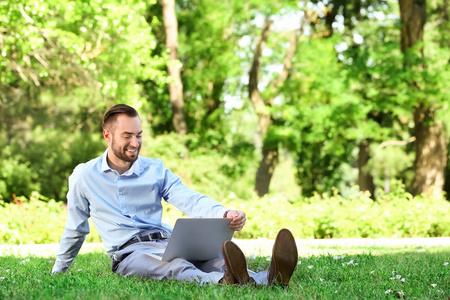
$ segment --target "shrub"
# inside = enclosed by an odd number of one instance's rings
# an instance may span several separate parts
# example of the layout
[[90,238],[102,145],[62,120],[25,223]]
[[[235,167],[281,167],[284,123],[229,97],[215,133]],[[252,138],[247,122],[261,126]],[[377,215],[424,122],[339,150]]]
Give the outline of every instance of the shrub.
[[356,196],[345,199],[338,195],[328,196],[318,195],[293,203],[284,198],[269,196],[247,202],[237,199],[230,201],[229,205],[246,211],[248,220],[245,230],[237,233],[234,237],[243,238],[274,238],[279,229],[285,227],[291,230],[296,238],[310,239],[315,238],[383,238],[439,237],[450,236],[450,202],[443,199],[416,197],[412,197],[406,193],[392,197],[382,197],[373,202],[368,195],[361,193]]
[[40,189],[40,184],[35,182],[38,177],[29,166],[31,164],[21,162],[17,155],[12,154],[11,147],[7,146],[0,152],[0,200],[5,199],[12,199],[14,194],[18,196],[25,195],[30,195],[32,191]]
[[[262,238],[274,238],[280,228],[289,228],[296,238],[307,239],[322,238],[393,238],[428,237],[439,237],[450,236],[450,202],[443,199],[427,198],[421,196],[413,197],[405,192],[386,195],[381,196],[374,202],[365,193],[359,193],[345,199],[338,195],[320,195],[316,194],[312,197],[293,202],[283,197],[268,195],[260,199],[255,197],[250,201],[245,201],[233,195],[221,201],[226,207],[239,209],[246,212],[248,220],[245,229],[236,233],[234,237],[243,239]],[[48,199],[35,192],[30,199],[19,197],[20,201],[16,203],[0,203],[0,213],[3,217],[0,221],[0,243],[9,244],[42,243],[58,243],[62,233],[67,213],[64,205]],[[172,206],[164,204],[164,222],[172,225],[182,214]],[[87,238],[87,242],[101,242],[95,227],[91,225],[91,233]]]
[[[67,214],[64,204],[45,197],[34,191],[30,198],[18,197],[16,203],[10,203],[0,202],[0,213],[3,217],[0,223],[0,243],[5,244],[31,244],[58,243],[62,234]],[[91,226],[91,233],[86,240],[89,242],[101,242],[98,234],[93,226]]]

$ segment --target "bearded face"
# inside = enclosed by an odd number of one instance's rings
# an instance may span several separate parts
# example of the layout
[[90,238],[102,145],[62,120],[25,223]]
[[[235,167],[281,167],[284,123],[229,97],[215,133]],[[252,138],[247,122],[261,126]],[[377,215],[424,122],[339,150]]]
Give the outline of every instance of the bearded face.
[[142,131],[139,117],[129,117],[124,114],[120,114],[116,119],[113,125],[104,130],[104,136],[108,143],[109,150],[108,157],[110,163],[117,167],[124,169],[129,168],[138,158],[142,143]]
[[118,139],[117,140],[113,134],[111,145],[111,149],[113,153],[117,158],[126,162],[128,162],[132,163],[137,160],[140,151],[141,145],[141,141],[136,141],[138,140],[137,136],[136,138],[130,138],[130,139],[134,139],[134,141],[130,141],[124,144],[122,143],[120,138]]

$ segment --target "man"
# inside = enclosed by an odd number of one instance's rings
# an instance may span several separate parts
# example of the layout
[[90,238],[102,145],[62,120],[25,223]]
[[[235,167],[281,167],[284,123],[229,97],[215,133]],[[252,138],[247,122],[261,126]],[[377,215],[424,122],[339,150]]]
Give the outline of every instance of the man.
[[169,279],[209,282],[219,282],[223,284],[279,284],[287,286],[297,263],[297,249],[292,235],[286,228],[280,231],[275,242],[270,270],[257,273],[247,270],[245,256],[236,244],[231,241],[224,242],[222,249],[224,258],[201,262],[190,262],[183,259],[175,259],[169,262],[160,261],[144,254],[138,250],[155,248],[162,249],[166,247],[171,231],[171,227],[162,223],[162,199],[175,206],[189,217],[222,217],[231,219],[229,226],[234,231],[241,231],[246,221],[246,214],[238,210],[229,210],[214,200],[185,186],[180,179],[164,166],[161,160],[139,156],[142,143],[142,130],[139,115],[135,109],[122,103],[107,110],[103,120],[103,135],[109,146],[103,155],[88,162],[77,166],[69,178],[68,205],[68,215],[52,273],[66,272],[78,253],[89,231],[88,218],[91,217],[102,239],[106,251],[112,259],[112,269],[115,273],[127,276],[132,275],[160,280]]

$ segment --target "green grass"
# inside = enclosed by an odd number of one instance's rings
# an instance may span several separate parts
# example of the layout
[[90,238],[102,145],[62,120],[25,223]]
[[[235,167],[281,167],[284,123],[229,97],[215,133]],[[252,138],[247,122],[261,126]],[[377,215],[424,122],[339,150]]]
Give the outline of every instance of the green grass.
[[[252,288],[211,285],[201,286],[197,284],[172,281],[164,281],[144,280],[119,276],[111,272],[109,258],[101,252],[84,253],[79,255],[68,273],[52,276],[50,272],[55,258],[33,256],[21,257],[4,254],[0,258],[0,299],[399,299],[450,299],[450,248],[437,247],[412,247],[400,249],[393,247],[382,247],[367,249],[350,248],[334,249],[327,254],[327,249],[321,249],[321,254],[305,257],[302,251],[289,289],[262,287]],[[249,268],[256,271],[268,268],[270,263],[267,257],[249,256],[248,261]]]

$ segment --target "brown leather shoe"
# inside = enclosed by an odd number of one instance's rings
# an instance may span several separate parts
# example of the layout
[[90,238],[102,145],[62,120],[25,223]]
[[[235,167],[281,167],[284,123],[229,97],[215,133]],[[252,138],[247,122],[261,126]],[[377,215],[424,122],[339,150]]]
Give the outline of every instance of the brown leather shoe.
[[245,257],[243,253],[239,247],[235,243],[231,241],[225,241],[222,246],[222,251],[225,263],[226,269],[224,276],[219,282],[223,284],[228,284],[247,285],[255,282],[254,279],[249,276]]
[[268,281],[268,285],[279,285],[287,287],[289,284],[290,279],[297,265],[298,257],[298,253],[296,245],[295,240],[291,232],[287,229],[281,229],[278,233],[273,247],[271,265],[269,270]]

